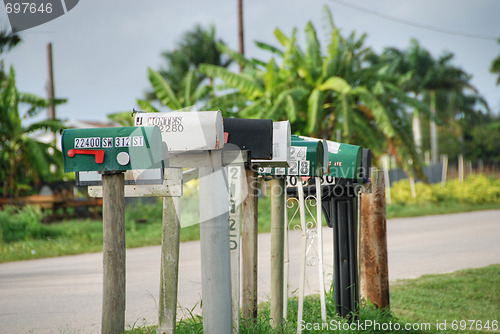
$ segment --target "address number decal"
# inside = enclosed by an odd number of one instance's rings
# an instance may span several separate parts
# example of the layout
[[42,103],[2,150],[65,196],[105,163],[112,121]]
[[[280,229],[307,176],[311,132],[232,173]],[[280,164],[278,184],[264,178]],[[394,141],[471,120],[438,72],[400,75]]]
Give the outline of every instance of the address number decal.
[[101,146],[101,138],[99,137],[93,137],[91,138],[75,138],[75,148],[100,148]]
[[132,137],[103,137],[75,138],[74,149],[93,148],[110,148],[117,147],[117,148],[134,146],[135,147],[144,147],[144,136],[136,136]]

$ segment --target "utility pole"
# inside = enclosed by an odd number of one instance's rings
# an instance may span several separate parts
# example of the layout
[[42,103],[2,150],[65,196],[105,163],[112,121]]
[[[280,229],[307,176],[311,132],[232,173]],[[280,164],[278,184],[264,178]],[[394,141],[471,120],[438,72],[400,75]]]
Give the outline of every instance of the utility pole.
[[[48,73],[47,92],[49,103],[48,111],[47,115],[47,119],[55,119],[56,117],[55,106],[54,101],[55,95],[53,75],[53,64],[52,47],[52,43],[48,43],[47,46]],[[57,136],[55,131],[52,135],[51,142],[56,146]]]
[[[239,52],[242,56],[243,55],[245,54],[244,49],[244,38],[243,17],[243,0],[237,0],[238,2],[238,28],[239,48]],[[240,64],[240,71],[241,73],[243,69],[241,65]]]
[[48,43],[47,46],[48,68],[48,78],[47,91],[50,102],[48,110],[47,118],[50,119],[54,119],[55,117],[55,106],[53,101],[54,99],[55,93],[54,89],[53,72],[53,64],[52,47],[52,43]]

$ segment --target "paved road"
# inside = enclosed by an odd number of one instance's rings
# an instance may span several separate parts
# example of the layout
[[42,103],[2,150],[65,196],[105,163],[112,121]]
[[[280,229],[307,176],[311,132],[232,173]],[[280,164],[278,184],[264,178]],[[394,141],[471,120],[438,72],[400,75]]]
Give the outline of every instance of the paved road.
[[[36,334],[55,333],[98,333],[100,329],[100,320],[102,297],[102,254],[87,254],[75,256],[0,264],[0,332],[6,334],[32,333]],[[417,277],[424,274],[449,272],[464,268],[480,267],[500,262],[500,210],[415,218],[393,219],[388,222],[389,267],[391,280]],[[159,273],[160,247],[130,249],[127,253],[127,295],[126,318],[127,325],[157,322],[157,298],[159,291]],[[187,242],[181,244],[179,303],[181,313],[198,305],[201,298],[201,284],[199,254],[199,242]],[[266,300],[270,294],[269,271],[270,267],[269,254],[270,234],[261,234],[259,238],[259,300]],[[298,263],[292,259],[298,258],[300,239],[296,233],[291,238],[290,254],[291,260],[290,276],[291,292],[298,286]],[[324,228],[324,243],[326,278],[329,286],[332,276],[332,230]],[[318,292],[317,269],[310,267],[308,271],[307,293]]]

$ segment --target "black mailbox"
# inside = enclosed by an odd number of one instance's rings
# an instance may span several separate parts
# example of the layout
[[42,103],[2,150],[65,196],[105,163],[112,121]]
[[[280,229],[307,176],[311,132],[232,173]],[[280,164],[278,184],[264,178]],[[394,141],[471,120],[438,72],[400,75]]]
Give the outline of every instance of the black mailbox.
[[237,146],[242,150],[246,150],[250,152],[251,159],[272,159],[273,131],[273,122],[269,119],[247,119],[225,118],[223,119],[225,136],[227,136],[227,143],[233,144]]
[[360,179],[364,182],[368,182],[368,181],[370,177],[370,172],[372,155],[370,149],[364,149],[363,147],[362,154],[362,158],[360,175]]

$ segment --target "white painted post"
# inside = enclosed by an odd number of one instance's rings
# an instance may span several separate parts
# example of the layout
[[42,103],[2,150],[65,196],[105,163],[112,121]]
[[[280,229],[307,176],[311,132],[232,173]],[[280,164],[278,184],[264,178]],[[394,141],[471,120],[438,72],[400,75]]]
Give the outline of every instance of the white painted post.
[[288,295],[289,259],[289,240],[288,235],[289,231],[288,226],[288,211],[286,187],[287,182],[285,180],[284,190],[285,194],[284,195],[284,250],[284,255],[283,288],[283,318],[286,319],[287,317]]
[[241,199],[242,177],[241,177],[243,168],[240,166],[228,166],[229,188],[229,213],[230,247],[231,269],[232,304],[233,320],[233,333],[239,333],[240,307],[240,256],[241,244],[240,235],[241,213]]
[[322,321],[326,322],[326,310],[325,287],[324,275],[323,254],[323,249],[322,226],[322,195],[321,180],[320,176],[315,178],[316,194],[316,217],[318,240],[318,267],[320,290],[320,295],[321,313]]
[[212,166],[200,168],[199,194],[200,200],[200,236],[203,308],[203,327],[205,333],[227,334],[232,333],[232,317],[230,259],[229,231],[227,201],[229,197],[227,180],[222,163],[222,151],[209,151]]
[[410,176],[409,180],[410,182],[410,189],[412,198],[416,198],[415,184],[415,180],[413,176]]
[[464,179],[464,173],[463,156],[461,153],[458,157],[458,172],[459,182],[462,183],[463,183]]
[[297,320],[297,333],[301,333],[301,328],[303,317],[303,310],[305,287],[305,275],[306,263],[307,241],[306,227],[305,208],[305,204],[303,186],[301,177],[297,177],[297,181],[299,202],[299,213],[301,225],[301,235],[302,239],[301,245],[301,249],[299,287],[298,315]]
[[[160,287],[159,304],[159,313],[157,334],[175,334],[176,324],[177,297],[178,285],[179,248],[180,242],[180,210],[181,194],[175,192],[176,196],[167,196],[163,197],[163,205],[161,257]],[[182,168],[166,168],[164,185],[167,186],[172,183],[182,182]]]
[[442,187],[444,188],[446,184],[447,175],[448,161],[448,157],[445,153],[443,156],[442,177]]
[[391,196],[390,189],[389,170],[389,157],[387,156],[383,156],[382,159],[384,174],[385,183],[386,197],[386,201],[388,205],[391,205]]

